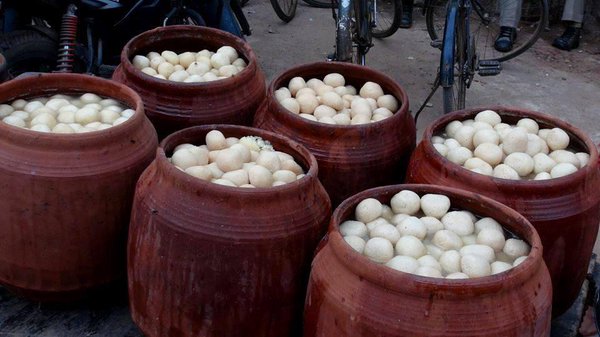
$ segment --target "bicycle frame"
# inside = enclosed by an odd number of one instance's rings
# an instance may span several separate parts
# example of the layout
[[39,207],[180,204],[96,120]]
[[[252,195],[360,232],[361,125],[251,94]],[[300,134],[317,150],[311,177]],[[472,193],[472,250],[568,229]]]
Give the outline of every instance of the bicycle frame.
[[456,27],[459,20],[465,20],[466,29],[467,35],[466,40],[469,41],[470,37],[469,16],[472,8],[469,0],[450,0],[447,11],[442,48],[442,55],[440,59],[440,85],[443,87],[451,87],[454,82],[455,46],[456,32]]
[[[338,7],[338,15],[336,15],[335,8],[332,9],[334,18],[337,24],[336,46],[336,61],[349,62],[353,61],[353,49],[355,43],[358,50],[357,55],[359,59],[355,60],[358,64],[365,65],[365,56],[371,46],[371,27],[373,24],[375,5],[373,0],[340,0]],[[356,20],[351,20],[354,16]]]

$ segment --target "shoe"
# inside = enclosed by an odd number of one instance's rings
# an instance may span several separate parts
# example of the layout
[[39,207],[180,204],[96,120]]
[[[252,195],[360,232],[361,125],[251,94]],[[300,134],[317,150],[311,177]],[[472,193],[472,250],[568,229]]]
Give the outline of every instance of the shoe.
[[402,0],[402,13],[399,26],[401,28],[410,28],[412,25],[412,12],[413,8],[414,0]]
[[575,27],[567,27],[561,36],[555,39],[552,44],[555,47],[559,49],[569,51],[573,49],[577,49],[579,46],[581,32],[581,28]]
[[512,50],[514,42],[516,38],[517,34],[515,28],[511,27],[502,26],[500,28],[500,32],[494,43],[494,47],[497,51],[502,52],[507,52]]

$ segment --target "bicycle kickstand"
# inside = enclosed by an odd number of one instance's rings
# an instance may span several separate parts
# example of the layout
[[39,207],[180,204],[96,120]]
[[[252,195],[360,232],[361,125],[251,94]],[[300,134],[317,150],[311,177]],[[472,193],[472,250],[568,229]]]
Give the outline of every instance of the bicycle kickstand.
[[416,124],[418,120],[418,118],[420,114],[426,106],[427,104],[440,86],[440,80],[439,71],[434,81],[431,92],[429,94],[419,109],[416,113],[414,119]]

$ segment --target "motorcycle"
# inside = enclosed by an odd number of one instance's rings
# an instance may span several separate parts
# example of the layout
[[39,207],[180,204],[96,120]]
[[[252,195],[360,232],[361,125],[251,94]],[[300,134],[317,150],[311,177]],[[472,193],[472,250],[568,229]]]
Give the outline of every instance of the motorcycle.
[[213,27],[228,31],[240,37],[251,34],[249,25],[242,11],[239,0],[207,0],[201,1],[185,0],[50,0],[6,0],[0,2],[0,26],[2,30],[0,37],[0,51],[6,60],[6,70],[10,79],[24,72],[71,72],[88,73],[109,78],[119,62],[120,52],[129,39],[142,32],[160,26],[179,24],[187,24]]

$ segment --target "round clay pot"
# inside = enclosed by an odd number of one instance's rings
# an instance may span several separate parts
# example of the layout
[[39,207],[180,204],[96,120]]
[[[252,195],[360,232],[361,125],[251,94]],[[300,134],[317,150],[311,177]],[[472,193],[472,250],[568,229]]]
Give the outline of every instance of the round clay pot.
[[[334,212],[325,242],[321,244],[313,262],[306,299],[304,337],[323,336],[354,337],[451,336],[550,336],[552,286],[548,272],[542,258],[542,247],[539,236],[527,220],[515,211],[499,203],[478,194],[440,186],[424,185],[392,185],[364,191],[344,201]],[[401,190],[410,190],[422,196],[429,193],[443,194],[449,197],[453,207],[468,210],[482,217],[488,216],[496,219],[507,229],[531,244],[531,252],[526,260],[509,271],[485,277],[455,280],[425,277],[398,271],[373,262],[353,249],[344,240],[339,230],[339,224],[354,217],[356,205],[366,198],[375,198],[388,205],[392,197]]]
[[[135,37],[126,44],[121,54],[121,63],[113,74],[113,79],[127,85],[140,94],[144,103],[146,113],[156,128],[161,139],[173,132],[190,126],[217,123],[245,125],[251,125],[255,111],[265,98],[266,92],[265,78],[260,68],[255,54],[247,42],[229,33],[212,28],[186,25],[161,27],[143,33]],[[247,63],[247,67],[233,77],[210,82],[192,83],[177,82],[159,79],[146,74],[134,67],[131,61],[135,55],[145,55],[150,51],[160,52],[170,50],[179,53],[188,51],[195,52],[205,49],[214,51],[225,45],[232,46]]]
[[[131,221],[128,248],[128,267],[130,304],[134,321],[147,336],[293,336],[300,334],[306,283],[314,250],[325,231],[331,212],[330,200],[317,178],[317,164],[315,158],[302,146],[284,137],[262,130],[234,125],[208,125],[189,128],[172,134],[162,142],[155,159],[138,182]],[[276,187],[251,189],[225,186],[198,179],[179,170],[168,159],[177,145],[185,143],[204,144],[205,134],[214,129],[220,130],[227,137],[259,136],[271,142],[275,149],[290,154],[304,169],[307,175],[297,181]]]
[[[346,198],[367,188],[401,182],[404,176],[410,155],[416,143],[416,131],[414,121],[409,111],[408,98],[404,89],[388,76],[369,68],[346,63],[328,62],[320,62],[294,67],[278,75],[271,83],[268,89],[267,99],[255,116],[254,126],[286,135],[307,147],[316,158],[319,164],[319,177],[330,196],[333,205],[337,205]],[[397,98],[400,106],[393,116],[378,122],[368,124],[347,126],[326,124],[305,119],[289,111],[278,102],[274,95],[274,91],[289,84],[290,79],[299,76],[305,79],[316,78],[322,79],[327,74],[333,72],[340,73],[345,77],[346,83],[355,86],[358,90],[366,81],[378,82],[386,94],[391,94]]]
[[0,283],[14,292],[36,301],[63,301],[78,299],[90,290],[122,278],[125,274],[125,250],[128,224],[136,181],[141,173],[151,161],[158,145],[156,133],[144,112],[140,96],[122,84],[90,76],[77,74],[37,74],[1,84],[0,102],[9,102],[19,98],[91,92],[115,99],[134,109],[135,113],[128,121],[105,130],[78,134],[57,134],[32,131],[0,123],[0,239]]
[[540,236],[544,247],[544,257],[552,278],[554,293],[553,311],[556,316],[567,310],[576,298],[586,275],[589,262],[598,231],[598,226],[600,219],[600,173],[598,169],[598,152],[590,138],[577,128],[559,119],[540,113],[522,109],[496,106],[489,108],[499,113],[505,123],[514,124],[521,118],[527,117],[535,120],[543,128],[560,127],[569,134],[572,146],[579,150],[588,152],[591,156],[588,165],[573,174],[555,179],[537,181],[531,180],[509,180],[495,178],[472,172],[447,160],[436,151],[431,142],[432,136],[442,133],[450,121],[472,119],[482,108],[465,110],[446,115],[433,122],[425,131],[422,140],[413,154],[407,175],[407,182],[441,185],[458,188],[483,194],[512,208],[527,218],[536,229]]

